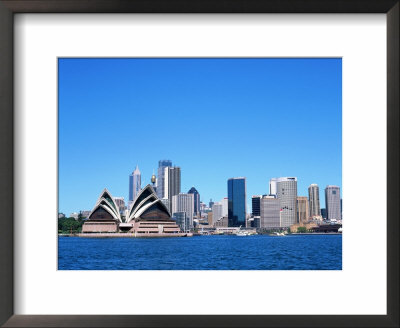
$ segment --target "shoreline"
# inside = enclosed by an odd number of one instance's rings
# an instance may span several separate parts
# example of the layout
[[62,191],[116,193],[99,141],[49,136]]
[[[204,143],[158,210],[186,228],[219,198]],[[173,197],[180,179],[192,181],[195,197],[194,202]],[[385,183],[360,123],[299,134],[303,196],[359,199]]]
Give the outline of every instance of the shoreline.
[[[165,238],[178,237],[180,238],[196,236],[220,236],[220,234],[216,234],[204,235],[198,234],[194,235],[193,233],[179,233],[173,234],[169,233],[159,234],[144,234],[120,233],[75,233],[71,234],[58,234],[58,237],[70,237],[93,238]],[[343,235],[339,232],[326,232],[328,233],[321,232],[316,233],[291,233],[284,236],[297,235]],[[257,234],[256,236],[285,237],[283,236],[279,236],[267,234]],[[235,234],[226,234],[226,236],[235,236]]]

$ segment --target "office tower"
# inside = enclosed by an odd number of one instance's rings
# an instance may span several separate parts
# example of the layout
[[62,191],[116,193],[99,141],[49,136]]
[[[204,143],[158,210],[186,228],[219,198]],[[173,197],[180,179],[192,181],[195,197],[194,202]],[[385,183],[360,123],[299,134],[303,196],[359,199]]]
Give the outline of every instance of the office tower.
[[252,198],[252,213],[253,217],[256,216],[260,216],[260,201],[262,197],[261,195],[253,195]]
[[195,187],[192,187],[188,192],[189,194],[193,194],[194,196],[194,211],[195,215],[199,215],[200,213],[200,195],[198,191],[197,191]]
[[281,227],[289,227],[297,222],[297,207],[296,209],[297,202],[297,177],[282,177],[277,179],[277,197],[280,201],[281,209]]
[[135,171],[134,169],[133,173],[129,176],[129,201],[134,201],[136,198],[141,189],[141,174],[137,164]]
[[206,208],[207,208],[206,204],[200,201],[200,210],[201,212],[205,212]]
[[281,226],[281,220],[280,216],[281,212],[280,200],[273,195],[265,196],[260,197],[260,212],[259,223],[257,222],[254,224],[258,227],[267,229],[280,228]]
[[321,215],[323,219],[326,219],[327,218],[326,213],[326,209],[325,208],[321,208]]
[[160,160],[158,165],[158,169],[157,188],[157,194],[158,198],[166,198],[164,194],[164,170],[166,167],[170,167],[172,166],[172,162],[169,160]]
[[181,191],[181,171],[180,167],[165,167],[164,170],[164,198],[168,198],[170,200],[170,204],[172,202],[172,198],[174,195],[178,195]]
[[222,208],[222,216],[228,216],[228,198],[226,197],[221,200]]
[[309,211],[308,206],[309,208],[308,200],[306,196],[300,196],[298,197],[297,198],[297,223],[304,223],[308,221],[309,215]]
[[207,214],[207,218],[208,224],[209,226],[213,226],[213,214],[212,212],[208,212]]
[[327,216],[327,220],[339,220],[341,219],[340,208],[340,189],[338,186],[328,185],[325,189],[325,200]]
[[221,203],[215,202],[212,207],[212,215],[214,222],[218,220],[222,217],[224,216],[223,213],[223,205]]
[[173,214],[173,218],[176,222],[176,223],[180,228],[183,232],[188,232],[190,229],[190,222],[189,217],[188,217],[186,212],[176,212],[174,213]]
[[212,200],[213,199],[210,199],[209,203],[209,207],[211,210],[214,203]]
[[311,184],[308,189],[309,203],[309,216],[310,218],[317,217],[321,216],[320,205],[319,188],[317,184]]
[[245,227],[246,223],[246,178],[242,177],[228,179],[228,227],[237,227],[241,226]]
[[272,195],[276,195],[277,193],[277,180],[279,179],[275,178],[271,178],[270,180],[269,187],[269,194]]
[[184,193],[180,193],[172,196],[172,201],[171,205],[172,209],[172,213],[181,212],[185,212],[187,217],[189,221],[189,225],[190,229],[193,228],[193,224],[194,202],[194,195],[192,194]]

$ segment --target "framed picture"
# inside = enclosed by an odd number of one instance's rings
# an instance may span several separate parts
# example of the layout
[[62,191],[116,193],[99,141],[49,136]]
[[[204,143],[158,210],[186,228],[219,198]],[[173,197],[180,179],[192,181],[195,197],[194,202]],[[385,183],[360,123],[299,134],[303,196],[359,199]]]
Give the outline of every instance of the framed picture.
[[[2,127],[1,188],[4,216],[0,221],[1,245],[1,323],[7,326],[164,326],[233,325],[260,326],[398,326],[398,162],[399,2],[353,1],[345,4],[334,1],[303,2],[293,1],[278,2],[186,3],[93,1],[85,4],[65,1],[1,1],[1,53]],[[205,148],[191,150],[192,142]],[[319,197],[318,182],[325,191]]]

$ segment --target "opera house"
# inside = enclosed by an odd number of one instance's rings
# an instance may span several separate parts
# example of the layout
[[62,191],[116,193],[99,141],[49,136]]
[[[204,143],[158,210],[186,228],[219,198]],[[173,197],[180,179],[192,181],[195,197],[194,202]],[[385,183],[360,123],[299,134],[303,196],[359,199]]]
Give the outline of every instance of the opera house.
[[97,234],[107,234],[114,233],[115,236],[155,237],[184,236],[189,235],[182,232],[176,222],[172,219],[168,209],[157,196],[151,185],[147,185],[144,189],[142,189],[129,209],[125,219],[122,218],[117,204],[107,189],[103,190],[96,204],[82,228],[82,236],[94,236]]

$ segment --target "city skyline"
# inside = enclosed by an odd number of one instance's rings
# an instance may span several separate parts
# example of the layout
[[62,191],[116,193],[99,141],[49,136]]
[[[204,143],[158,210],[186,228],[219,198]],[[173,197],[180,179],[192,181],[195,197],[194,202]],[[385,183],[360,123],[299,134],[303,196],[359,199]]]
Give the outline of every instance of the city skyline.
[[[341,185],[341,59],[59,59],[59,211],[67,214],[81,210],[90,210],[100,190],[106,187],[116,196],[128,198],[127,177],[138,163],[142,174],[142,187],[149,183],[153,170],[158,170],[158,161],[165,157],[181,168],[181,190],[186,193],[192,186],[197,189],[203,202],[208,203],[209,199],[217,201],[227,196],[226,181],[231,177],[245,176],[247,181],[247,212],[251,212],[251,195],[269,194],[269,180],[273,177],[297,176],[298,182],[298,196],[308,196],[308,186],[315,182],[322,190],[328,185]],[[91,156],[106,147],[111,156],[103,156],[101,161],[95,162]],[[325,207],[325,197],[320,193],[321,208]],[[229,127],[240,127],[240,133]],[[136,128],[129,130],[131,122]]]

